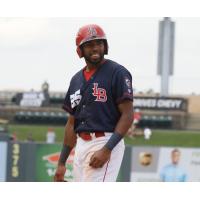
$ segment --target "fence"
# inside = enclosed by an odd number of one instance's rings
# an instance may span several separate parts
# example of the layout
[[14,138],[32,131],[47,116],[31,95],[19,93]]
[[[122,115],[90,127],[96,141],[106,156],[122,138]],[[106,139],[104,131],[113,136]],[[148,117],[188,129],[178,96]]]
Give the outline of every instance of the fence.
[[[14,143],[3,137],[0,142],[0,181],[19,182],[21,181],[26,182],[44,182],[53,181],[53,176],[54,176],[61,148],[61,144],[26,143]],[[172,166],[171,161],[172,156],[171,154],[174,148],[158,147],[139,147],[126,146],[125,153],[120,171],[118,177],[118,181],[157,181],[161,181],[166,166]],[[200,181],[200,148],[178,148],[180,155],[178,160],[179,164],[175,165],[176,173],[172,174],[168,173],[165,177],[168,177],[168,180],[173,181]],[[64,178],[69,181],[73,181],[73,161],[74,151],[72,151],[66,164],[67,170]]]

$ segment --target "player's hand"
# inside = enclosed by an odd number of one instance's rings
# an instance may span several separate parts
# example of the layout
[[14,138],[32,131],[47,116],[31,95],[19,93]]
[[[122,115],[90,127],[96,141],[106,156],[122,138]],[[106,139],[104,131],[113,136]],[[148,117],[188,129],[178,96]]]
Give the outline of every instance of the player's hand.
[[66,167],[63,165],[58,165],[57,170],[56,168],[56,172],[54,176],[54,181],[57,182],[64,182],[64,175],[66,171]]
[[89,165],[94,168],[99,168],[103,167],[104,164],[109,160],[111,155],[111,151],[105,147],[103,147],[103,148],[95,152],[91,157]]

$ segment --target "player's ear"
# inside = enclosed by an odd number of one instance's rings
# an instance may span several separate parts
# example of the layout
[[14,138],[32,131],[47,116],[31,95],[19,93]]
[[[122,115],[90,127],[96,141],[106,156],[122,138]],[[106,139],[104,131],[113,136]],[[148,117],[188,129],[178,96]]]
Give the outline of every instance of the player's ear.
[[83,58],[85,54],[84,53],[84,46],[82,45],[81,44],[80,48],[79,48],[82,56]]

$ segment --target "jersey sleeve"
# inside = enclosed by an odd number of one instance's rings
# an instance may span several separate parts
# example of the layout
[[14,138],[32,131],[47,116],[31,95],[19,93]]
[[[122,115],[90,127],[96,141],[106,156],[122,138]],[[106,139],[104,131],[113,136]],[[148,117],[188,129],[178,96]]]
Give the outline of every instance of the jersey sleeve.
[[127,100],[133,101],[133,96],[132,81],[132,77],[128,70],[122,69],[120,70],[114,74],[112,81],[112,93],[114,97],[117,104],[120,104],[122,101]]
[[70,93],[70,86],[66,94],[62,108],[67,112],[71,114],[72,116],[74,113],[74,112],[71,106]]

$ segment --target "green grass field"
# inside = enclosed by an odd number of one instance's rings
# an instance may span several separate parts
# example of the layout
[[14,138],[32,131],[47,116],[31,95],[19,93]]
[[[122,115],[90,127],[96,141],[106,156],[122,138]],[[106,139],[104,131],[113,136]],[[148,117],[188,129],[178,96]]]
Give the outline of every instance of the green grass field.
[[9,125],[9,132],[13,133],[15,132],[17,136],[18,140],[24,141],[25,140],[26,140],[29,134],[30,133],[31,133],[34,140],[37,141],[42,142],[46,141],[46,134],[48,130],[48,128],[53,128],[56,134],[56,142],[60,142],[63,140],[64,134],[64,126],[60,126],[36,125]]
[[[144,140],[143,136],[138,136],[134,139],[127,137],[125,139],[126,144],[131,145],[138,145],[159,146],[171,146],[192,147],[200,147],[200,131],[190,131],[168,130],[153,130],[151,139],[147,141],[145,140]],[[9,131],[12,133],[16,132],[18,140],[22,141],[26,141],[28,134],[31,133],[34,140],[40,142],[45,142],[46,138],[46,134],[49,127],[52,127],[56,133],[56,142],[62,142],[64,134],[64,126],[57,126],[37,125],[9,125]]]
[[[133,139],[128,137],[125,138],[125,140],[126,144],[131,145],[138,145],[159,146],[170,146],[191,147],[200,147],[200,131],[191,131],[169,130],[153,130],[151,139],[147,141],[143,139],[143,136],[138,136]],[[56,134],[56,142],[62,142],[64,134],[64,126],[60,126],[30,125],[9,125],[9,131],[12,133],[16,132],[18,140],[24,141],[26,140],[29,133],[32,133],[33,139],[36,141],[41,142],[45,142],[46,138],[46,134],[49,127],[51,127],[55,130]]]
[[131,139],[127,137],[125,139],[126,144],[133,145],[139,145],[158,146],[171,146],[190,147],[200,147],[200,131],[190,131],[170,130],[153,130],[152,132],[152,136],[150,140],[144,140],[143,136],[138,136],[136,137],[137,138]]

